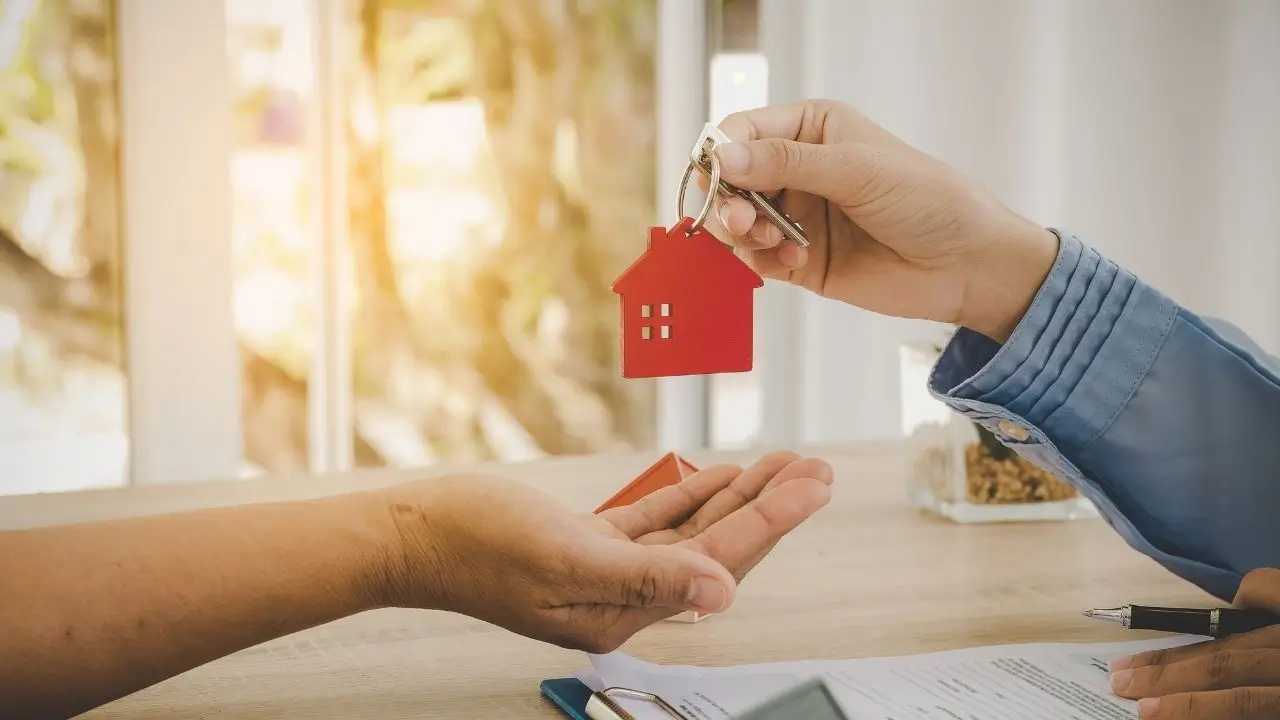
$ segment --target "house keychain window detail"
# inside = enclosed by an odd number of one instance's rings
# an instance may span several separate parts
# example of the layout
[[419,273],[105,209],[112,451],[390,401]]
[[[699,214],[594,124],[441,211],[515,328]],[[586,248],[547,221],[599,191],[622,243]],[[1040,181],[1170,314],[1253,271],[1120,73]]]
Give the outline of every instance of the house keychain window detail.
[[[620,297],[623,378],[636,378],[746,372],[753,366],[753,291],[763,285],[763,279],[704,227],[717,197],[738,194],[752,203],[783,230],[785,236],[802,245],[808,245],[802,230],[762,195],[744,192],[722,181],[714,147],[729,140],[709,123],[692,152],[677,197],[681,219],[672,228],[650,227],[647,249],[614,282],[613,289]],[[692,174],[700,170],[709,176],[711,190],[697,218],[684,217],[684,196]],[[654,329],[655,312],[662,322]]]

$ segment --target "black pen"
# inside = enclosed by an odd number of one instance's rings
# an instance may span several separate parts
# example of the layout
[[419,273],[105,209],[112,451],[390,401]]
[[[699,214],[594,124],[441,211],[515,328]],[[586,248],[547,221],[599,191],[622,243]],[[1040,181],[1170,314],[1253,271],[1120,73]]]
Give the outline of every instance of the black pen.
[[1091,618],[1119,624],[1128,629],[1157,631],[1204,636],[1219,638],[1280,624],[1280,615],[1259,609],[1214,608],[1208,609],[1170,608],[1134,605],[1128,605],[1117,608],[1086,610],[1084,616]]

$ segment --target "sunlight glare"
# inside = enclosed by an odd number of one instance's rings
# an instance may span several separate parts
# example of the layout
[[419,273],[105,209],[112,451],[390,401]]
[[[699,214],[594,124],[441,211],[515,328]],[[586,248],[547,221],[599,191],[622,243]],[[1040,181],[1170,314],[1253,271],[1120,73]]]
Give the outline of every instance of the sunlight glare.
[[241,81],[250,84],[270,84],[276,87],[293,90],[305,96],[311,92],[314,84],[312,22],[313,0],[227,0],[228,26],[235,28],[271,28],[280,31],[280,44],[270,52],[245,52],[240,59],[239,68]]
[[489,147],[482,104],[474,99],[398,107],[389,110],[392,152],[390,173],[395,179],[387,199],[389,221],[396,256],[403,260],[437,260],[447,257],[470,243],[500,235],[501,209],[480,184],[478,173],[489,152]]
[[19,315],[11,310],[0,310],[0,352],[12,352],[16,350],[21,342],[22,336],[22,324]]
[[22,45],[24,21],[30,16],[36,5],[35,0],[9,0],[0,4],[0,63],[7,68],[12,66],[14,56],[18,53]]
[[293,328],[295,315],[304,298],[298,283],[286,274],[271,268],[256,268],[241,277],[237,278],[234,298],[237,327],[240,332],[256,340],[265,340]]
[[270,233],[278,237],[283,246],[291,250],[304,251],[308,249],[312,240],[305,226],[299,224],[299,196],[308,181],[306,158],[301,152],[264,149],[247,149],[236,152],[232,159],[232,183],[236,198],[236,211],[244,215],[237,218],[236,229],[237,252],[249,251],[261,242],[261,234]]

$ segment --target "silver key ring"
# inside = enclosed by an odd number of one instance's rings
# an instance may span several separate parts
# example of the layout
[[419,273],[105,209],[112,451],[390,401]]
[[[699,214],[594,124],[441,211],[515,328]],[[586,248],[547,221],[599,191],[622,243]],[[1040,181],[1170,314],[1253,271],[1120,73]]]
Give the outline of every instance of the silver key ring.
[[[772,199],[756,191],[743,190],[723,181],[713,180],[709,187],[716,188],[716,192],[727,199],[737,194],[753,205],[757,212],[777,227],[785,237],[802,247],[809,246],[809,241],[805,232],[801,226],[783,213],[778,205],[782,192]],[[716,170],[714,162],[719,159],[715,152],[719,146],[731,142],[728,137],[713,124],[707,123],[690,154],[690,162],[704,174],[710,175]]]
[[[704,206],[695,220],[686,230],[686,234],[690,236],[704,226],[714,205],[716,190],[720,186],[721,172],[718,156],[713,152],[708,152],[711,167],[709,189]],[[677,216],[683,219],[686,192],[691,176],[696,172],[696,166],[691,160],[687,165],[679,187]]]

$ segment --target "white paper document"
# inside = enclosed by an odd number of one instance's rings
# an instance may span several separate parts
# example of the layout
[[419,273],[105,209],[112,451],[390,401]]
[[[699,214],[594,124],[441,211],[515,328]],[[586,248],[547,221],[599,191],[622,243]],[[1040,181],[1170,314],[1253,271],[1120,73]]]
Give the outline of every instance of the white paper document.
[[[617,653],[591,657],[595,674],[603,687],[623,687],[660,695],[692,720],[727,720],[814,676],[824,679],[851,720],[1127,720],[1136,719],[1136,703],[1116,697],[1109,687],[1107,665],[1112,659],[1146,650],[1180,645],[1204,639],[1180,635],[1155,641],[1101,644],[1030,644],[984,647],[911,656],[829,661],[814,661],[713,668],[651,664]],[[620,701],[638,720],[671,720],[663,711],[641,702]]]

